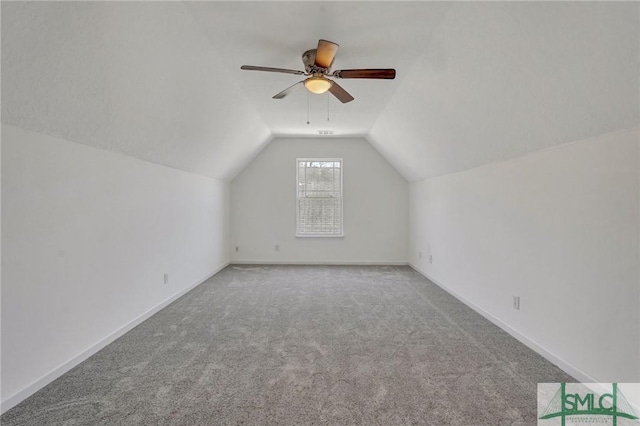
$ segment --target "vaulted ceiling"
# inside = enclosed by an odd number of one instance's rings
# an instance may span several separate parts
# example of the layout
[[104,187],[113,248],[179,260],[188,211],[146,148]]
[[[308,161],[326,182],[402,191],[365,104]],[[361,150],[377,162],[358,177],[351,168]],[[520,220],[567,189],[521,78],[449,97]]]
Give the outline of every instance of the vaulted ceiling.
[[[313,2],[2,2],[2,122],[219,179],[231,179],[276,136],[318,136],[318,130],[333,130],[336,136],[363,136],[410,181],[457,171],[522,155],[536,150],[638,125],[640,120],[640,4],[636,2]],[[239,70],[243,64],[302,69],[301,53],[315,46],[321,37],[341,44],[333,68],[397,68],[396,80],[339,80],[356,100],[344,105],[329,95],[309,95],[302,87],[281,101],[271,96],[300,80],[300,76]]]

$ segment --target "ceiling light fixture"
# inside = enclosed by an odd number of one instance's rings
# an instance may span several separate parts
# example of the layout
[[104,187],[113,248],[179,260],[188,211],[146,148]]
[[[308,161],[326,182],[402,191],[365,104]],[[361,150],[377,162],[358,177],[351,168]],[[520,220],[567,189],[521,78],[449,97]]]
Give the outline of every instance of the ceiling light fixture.
[[311,93],[320,94],[324,93],[329,90],[333,83],[332,81],[322,76],[315,75],[303,81],[305,86]]

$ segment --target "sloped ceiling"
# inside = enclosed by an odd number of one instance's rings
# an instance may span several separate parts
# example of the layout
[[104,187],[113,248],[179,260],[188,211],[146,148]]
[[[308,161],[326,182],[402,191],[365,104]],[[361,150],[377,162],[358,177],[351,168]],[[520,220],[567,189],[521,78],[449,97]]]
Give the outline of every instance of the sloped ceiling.
[[453,5],[421,56],[402,83],[370,132],[369,141],[410,180],[424,179],[511,158],[552,146],[639,125],[640,112],[640,46],[639,3],[585,2],[466,2]]
[[[234,79],[251,101],[275,136],[318,136],[318,130],[330,129],[340,136],[362,136],[367,135],[382,111],[426,46],[433,32],[445,15],[450,4],[444,3],[389,2],[240,2],[216,4],[197,2],[189,4],[189,9],[220,56],[220,66]],[[273,100],[272,96],[304,78],[304,76],[239,70],[243,64],[304,70],[301,53],[316,47],[321,37],[341,44],[332,69],[371,68],[395,68],[399,71],[396,80],[339,80],[339,84],[355,97],[355,101],[343,105],[330,94],[310,95],[301,87],[282,100]],[[327,121],[327,102],[329,109],[329,121]]]
[[[333,130],[337,136],[365,136],[409,181],[445,174],[520,155],[543,148],[639,125],[640,24],[638,3],[538,2],[2,2],[2,122],[216,178],[231,179],[275,136],[315,136],[319,130]],[[301,52],[314,47],[321,37],[341,44],[333,69],[395,67],[398,75],[394,81],[339,80],[357,100],[343,106],[329,95],[308,95],[302,88],[281,101],[270,99],[274,94],[300,80],[300,76],[239,70],[243,64],[302,69]]]
[[2,2],[2,122],[89,145],[119,152],[153,162],[215,178],[228,179],[238,172],[252,155],[263,147],[270,137],[270,131],[250,100],[221,66],[220,59],[183,4],[175,2]]

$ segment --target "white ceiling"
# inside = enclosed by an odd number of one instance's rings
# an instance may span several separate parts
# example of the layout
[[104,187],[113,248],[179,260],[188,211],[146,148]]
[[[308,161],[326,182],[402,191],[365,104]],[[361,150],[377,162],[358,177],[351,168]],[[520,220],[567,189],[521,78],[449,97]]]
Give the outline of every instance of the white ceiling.
[[[458,171],[552,146],[639,125],[640,24],[638,3],[539,2],[202,2],[2,2],[2,122],[220,179],[232,179],[274,136],[317,135],[317,130],[332,129],[337,136],[365,136],[409,181]],[[340,84],[355,97],[355,101],[343,105],[329,95],[309,95],[301,88],[281,101],[270,97],[301,79],[295,75],[241,71],[241,64],[302,69],[301,53],[315,46],[321,37],[341,44],[333,69],[396,67],[396,80],[339,80]]]
[[[221,66],[250,98],[252,103],[273,134],[278,136],[317,135],[319,129],[330,129],[340,136],[366,136],[424,48],[424,44],[443,18],[449,5],[445,3],[349,2],[240,2],[216,4],[197,2],[189,4],[189,9],[220,57]],[[304,70],[301,58],[302,52],[316,47],[320,37],[341,44],[332,69],[371,68],[397,68],[399,74],[395,80],[377,80],[342,79],[337,82],[355,97],[355,101],[343,105],[330,94],[313,96],[301,87],[282,100],[274,100],[271,96],[305,78],[301,76],[238,70],[244,64]],[[309,125],[307,125],[307,100],[309,100]],[[329,122],[327,122],[327,101],[329,101]]]

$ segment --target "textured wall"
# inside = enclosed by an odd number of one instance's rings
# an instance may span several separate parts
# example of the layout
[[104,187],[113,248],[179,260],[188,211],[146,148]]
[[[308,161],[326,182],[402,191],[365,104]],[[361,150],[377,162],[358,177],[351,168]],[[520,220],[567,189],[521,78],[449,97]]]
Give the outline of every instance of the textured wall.
[[[408,210],[408,184],[364,139],[345,139],[293,138],[274,140],[231,184],[231,235],[232,247],[239,246],[239,252],[232,251],[232,260],[252,262],[309,262],[318,263],[407,262],[406,253]],[[296,159],[306,157],[343,158],[344,212],[344,238],[296,238]],[[275,245],[279,245],[280,250],[275,252]]]
[[[3,403],[17,395],[24,397],[56,376],[67,363],[103,344],[111,335],[173,296],[206,278],[228,262],[228,184],[209,178],[176,170],[10,126],[4,125],[2,131],[2,391]],[[169,283],[164,285],[164,272],[169,274]]]
[[[411,185],[410,262],[445,287],[487,313],[567,367],[580,380],[602,382],[640,382],[640,268],[639,129],[634,128],[538,152],[524,157],[438,178],[416,182]],[[513,295],[521,296],[520,311],[511,308]]]

